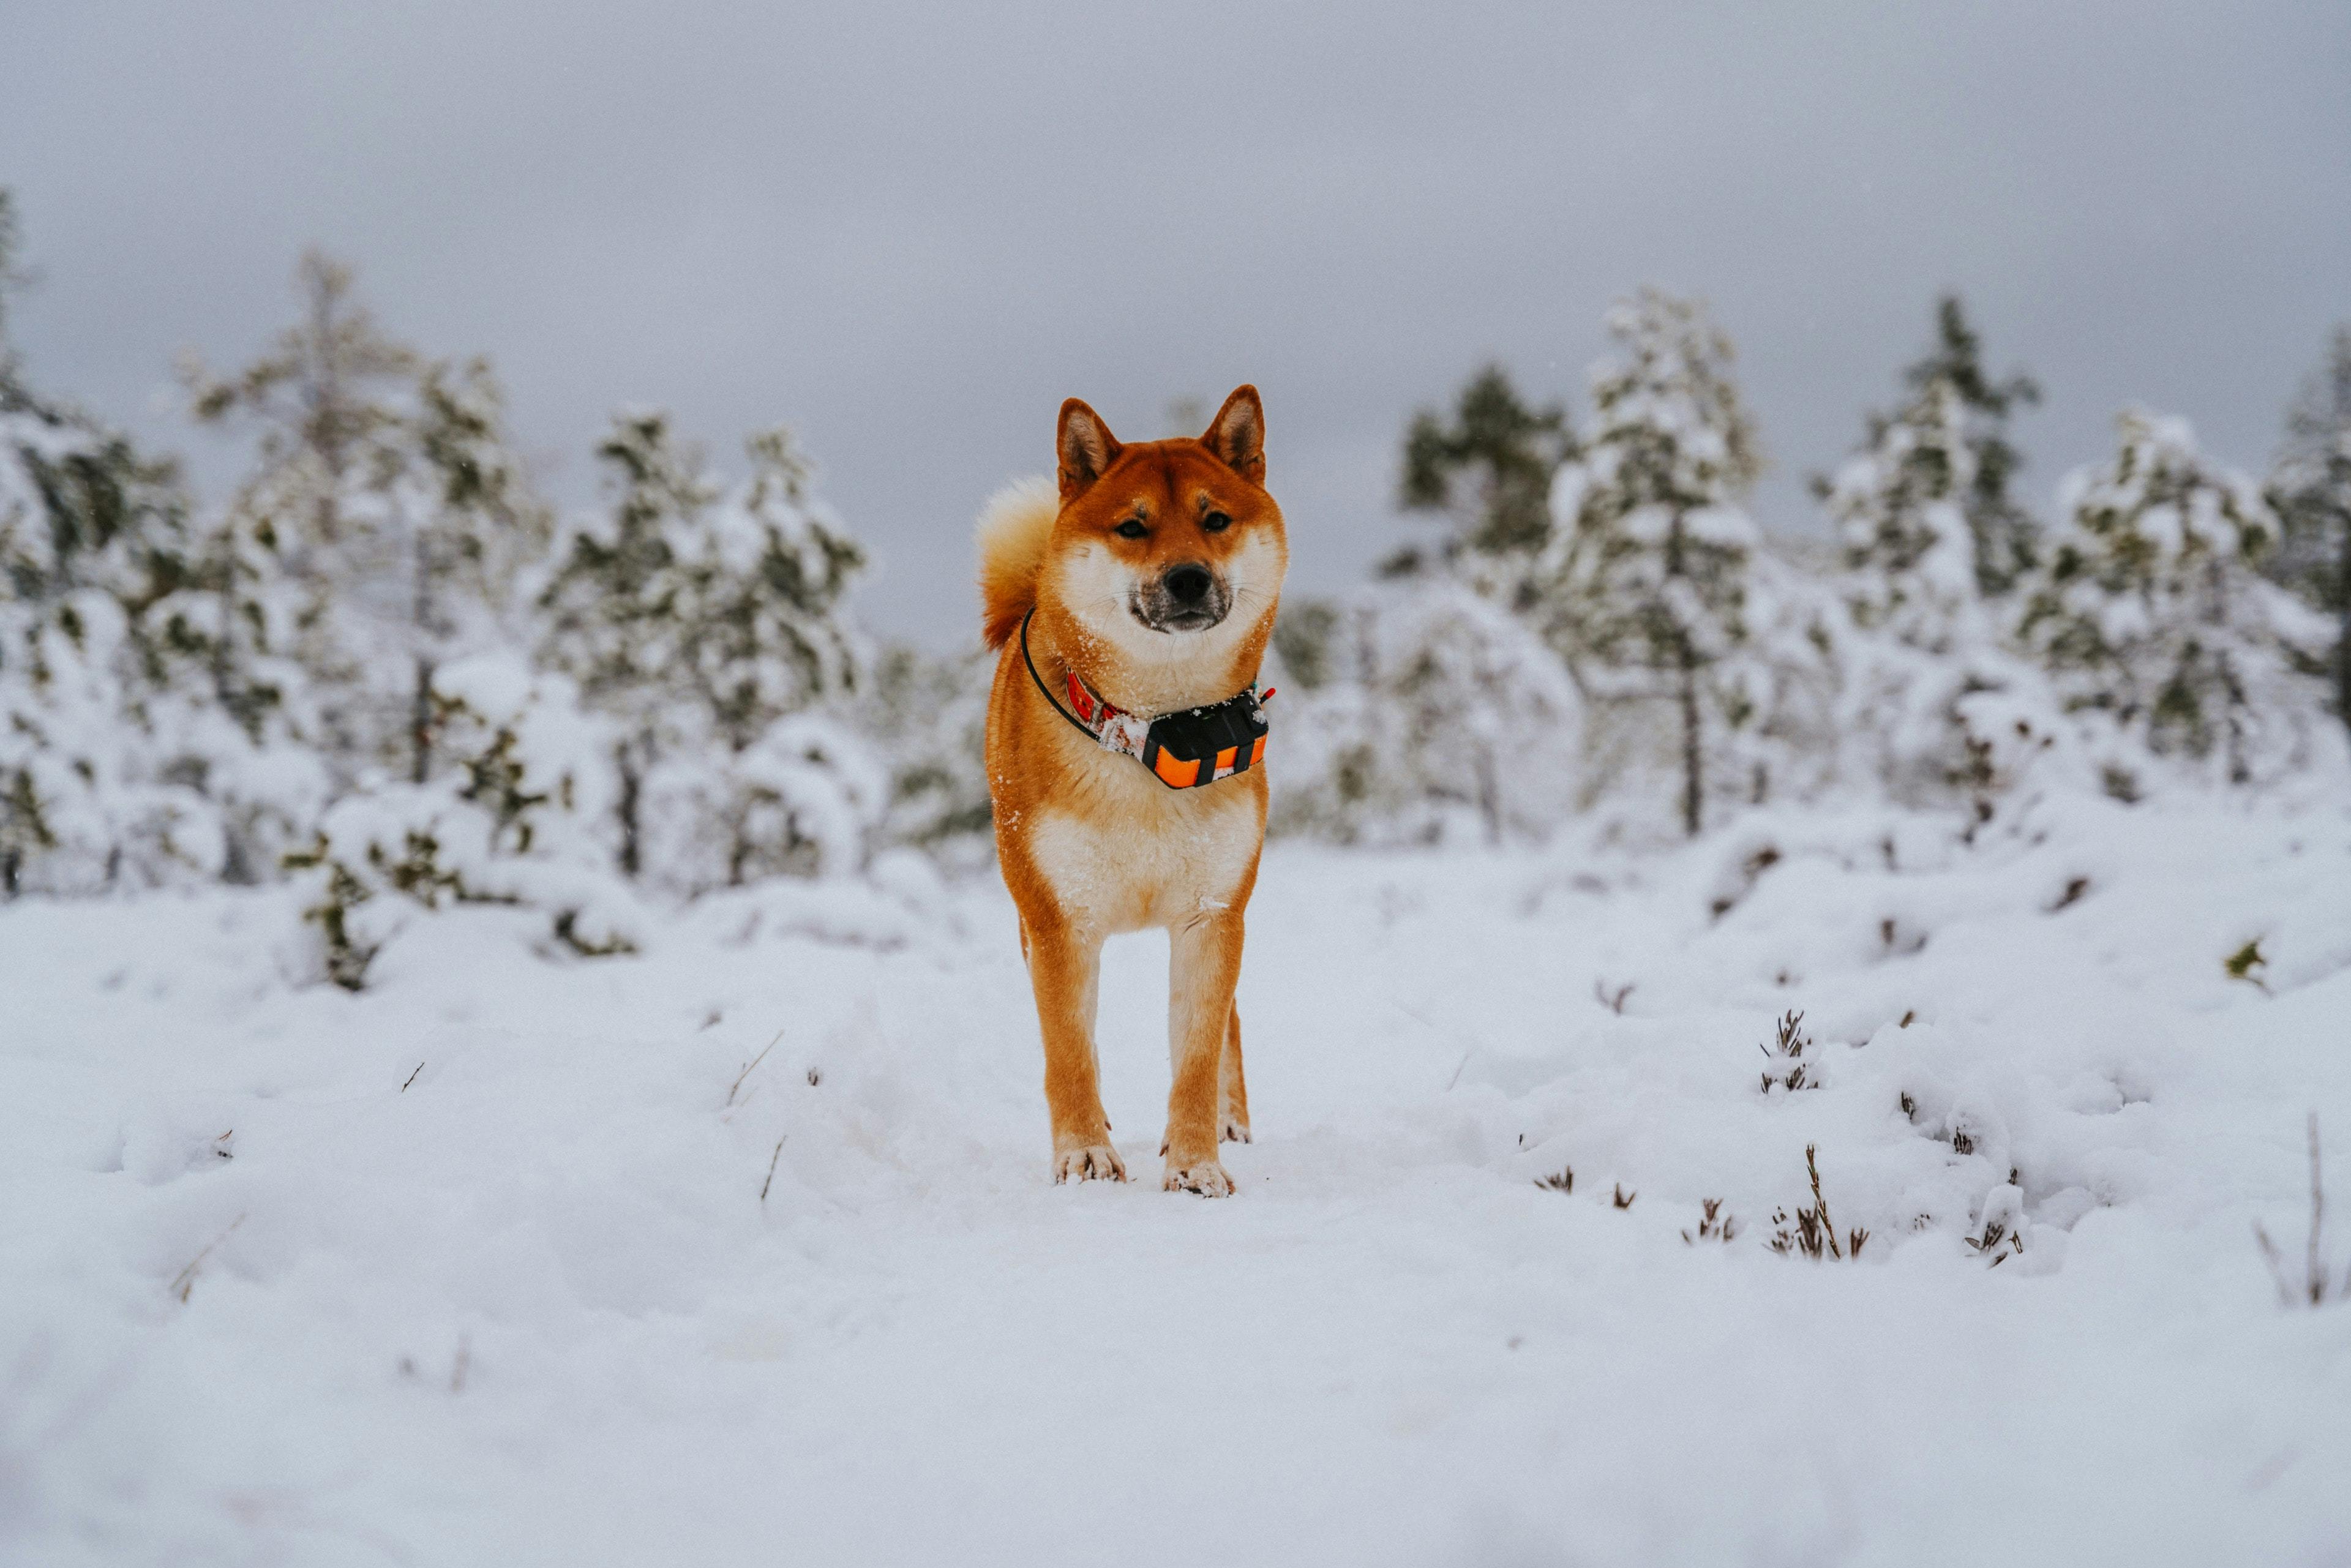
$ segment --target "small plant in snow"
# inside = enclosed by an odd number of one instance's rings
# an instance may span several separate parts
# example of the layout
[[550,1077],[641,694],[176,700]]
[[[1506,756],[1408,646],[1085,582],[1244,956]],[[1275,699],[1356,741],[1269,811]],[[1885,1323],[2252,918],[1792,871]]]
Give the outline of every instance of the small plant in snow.
[[1825,1258],[1857,1260],[1870,1234],[1865,1228],[1854,1228],[1841,1245],[1823,1194],[1816,1163],[1816,1145],[1806,1145],[1805,1155],[1813,1202],[1792,1218],[1783,1207],[1775,1210],[1773,1217],[1774,1234],[1768,1244],[1771,1251],[1783,1255],[1799,1254],[1816,1260]]
[[1776,1066],[1761,1073],[1762,1092],[1768,1094],[1775,1085],[1790,1091],[1821,1087],[1818,1080],[1810,1071],[1816,1063],[1806,1063],[1802,1059],[1814,1041],[1801,1028],[1804,1015],[1801,1010],[1790,1009],[1775,1022],[1773,1041],[1759,1045],[1759,1050]]
[[1613,1198],[1613,1207],[1618,1209],[1629,1209],[1637,1196],[1637,1192],[1629,1192],[1625,1189],[1620,1182],[1614,1185]]
[[2224,959],[2224,970],[2231,979],[2247,982],[2267,989],[2262,973],[2268,967],[2268,960],[2262,951],[2260,939],[2256,938],[2249,941]]
[[1537,1178],[1534,1183],[1538,1187],[1564,1195],[1573,1193],[1574,1174],[1571,1166],[1562,1166],[1560,1171]]
[[1969,1249],[1993,1267],[2024,1252],[2022,1196],[2016,1170],[2011,1169],[2009,1182],[1995,1188],[1986,1197],[1979,1219],[1979,1233],[1962,1238]]
[[1988,1258],[1990,1267],[1996,1267],[2011,1256],[2023,1253],[2022,1231],[2011,1231],[2003,1219],[1992,1218],[1986,1221],[1980,1235],[1964,1239],[1968,1246],[1980,1256]]
[[2324,1197],[2320,1133],[2315,1111],[2308,1118],[2311,1209],[2302,1280],[2296,1281],[2287,1274],[2282,1252],[2257,1220],[2252,1229],[2280,1293],[2281,1302],[2288,1307],[2304,1304],[2315,1308],[2331,1301],[2351,1301],[2351,1267],[2347,1267],[2340,1284],[2331,1282],[2323,1243]]
[[1681,1232],[1686,1244],[1694,1245],[1699,1240],[1714,1240],[1728,1245],[1739,1231],[1736,1218],[1722,1209],[1725,1200],[1720,1198],[1702,1198],[1702,1218],[1695,1232],[1687,1228]]

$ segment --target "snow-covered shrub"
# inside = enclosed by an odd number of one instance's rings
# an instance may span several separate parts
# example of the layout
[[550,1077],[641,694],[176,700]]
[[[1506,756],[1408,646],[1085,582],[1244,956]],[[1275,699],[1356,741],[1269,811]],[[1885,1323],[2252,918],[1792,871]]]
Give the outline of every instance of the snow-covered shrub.
[[1447,575],[1385,584],[1336,602],[1297,601],[1284,608],[1275,640],[1272,769],[1274,829],[1341,841],[1433,841],[1472,833],[1489,842],[1542,836],[1573,807],[1576,788],[1582,708],[1556,653],[1521,621]]
[[137,660],[127,618],[112,597],[90,591],[46,607],[47,613],[0,617],[0,895],[20,892],[81,894],[211,876],[222,866],[222,824],[211,800],[162,767],[164,749],[130,685]]
[[867,740],[837,718],[814,711],[781,718],[741,751],[674,752],[655,764],[644,779],[642,827],[647,857],[645,879],[674,894],[687,895],[779,875],[815,877],[854,873],[865,864],[889,800],[889,773]]
[[2018,636],[2053,675],[2065,706],[2104,735],[2115,789],[2126,793],[2137,789],[2138,758],[2147,755],[2234,783],[2270,778],[2306,761],[2321,696],[2314,674],[2331,628],[2256,570],[2278,538],[2276,516],[2249,482],[2203,457],[2186,422],[2131,409],[2118,418],[2119,449],[2112,462],[2070,475],[2062,492],[2064,517],[2026,592]]
[[427,783],[383,783],[345,796],[326,812],[311,842],[285,858],[302,881],[306,919],[317,926],[325,976],[348,988],[360,989],[378,952],[421,913],[467,904],[515,904],[546,912],[550,939],[574,952],[590,956],[632,950],[637,944],[638,913],[613,869],[605,825],[609,821],[608,737],[561,676],[534,674],[517,656],[488,654],[439,668],[431,693],[434,750],[453,766]]

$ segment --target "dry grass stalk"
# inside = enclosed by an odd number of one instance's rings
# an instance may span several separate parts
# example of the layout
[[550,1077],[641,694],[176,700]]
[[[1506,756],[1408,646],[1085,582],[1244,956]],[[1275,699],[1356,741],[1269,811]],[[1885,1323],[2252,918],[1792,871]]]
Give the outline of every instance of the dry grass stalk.
[[202,1249],[177,1274],[167,1288],[167,1292],[175,1296],[184,1304],[188,1301],[200,1268],[214,1250],[245,1222],[246,1214],[240,1214],[227,1228]]
[[780,1040],[785,1030],[779,1030],[778,1033],[759,1053],[745,1065],[730,1087],[725,1104],[729,1107],[735,1104],[737,1093],[743,1083],[764,1061]]
[[2351,1266],[2347,1266],[2339,1286],[2331,1282],[2324,1256],[2323,1229],[2325,1212],[2321,1139],[2317,1113],[2313,1110],[2307,1119],[2307,1138],[2309,1154],[2310,1214],[2303,1278],[2298,1283],[2288,1277],[2283,1253],[2257,1220],[2252,1228],[2283,1305],[2324,1306],[2329,1300],[2351,1300]]
[[771,1160],[760,1190],[759,1200],[762,1205],[767,1201],[775,1171],[780,1156],[780,1151],[786,1139],[779,1136],[771,1156]]

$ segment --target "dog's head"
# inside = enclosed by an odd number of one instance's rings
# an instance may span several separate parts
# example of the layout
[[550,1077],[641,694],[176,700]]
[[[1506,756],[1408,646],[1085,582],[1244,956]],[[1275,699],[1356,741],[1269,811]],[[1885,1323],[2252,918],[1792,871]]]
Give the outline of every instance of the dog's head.
[[1073,398],[1061,411],[1057,444],[1061,508],[1051,551],[1059,599],[1085,626],[1131,657],[1151,664],[1192,657],[1258,627],[1275,603],[1287,559],[1282,514],[1264,487],[1264,415],[1255,387],[1244,385],[1230,394],[1203,436],[1123,445],[1089,405]]

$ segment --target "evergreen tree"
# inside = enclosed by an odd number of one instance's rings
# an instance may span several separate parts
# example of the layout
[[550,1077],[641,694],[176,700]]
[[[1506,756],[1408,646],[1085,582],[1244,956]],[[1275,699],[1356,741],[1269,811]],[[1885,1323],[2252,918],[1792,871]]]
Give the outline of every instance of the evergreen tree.
[[675,443],[663,413],[623,413],[600,451],[611,472],[614,502],[609,520],[580,532],[541,600],[549,622],[545,658],[578,681],[588,703],[616,721],[622,870],[633,878],[653,862],[648,848],[658,840],[662,877],[688,892],[783,871],[809,873],[862,856],[865,835],[887,801],[880,768],[857,737],[825,716],[855,695],[862,659],[838,601],[862,560],[862,551],[810,493],[810,469],[785,431],[764,432],[748,442],[751,476],[730,494],[705,475],[699,455]]
[[548,628],[541,650],[546,662],[573,678],[589,706],[612,718],[618,731],[613,761],[618,779],[619,864],[625,875],[635,878],[643,867],[643,787],[648,770],[670,745],[682,740],[683,704],[693,696],[684,676],[685,616],[692,604],[675,544],[717,498],[718,488],[704,473],[700,454],[674,441],[666,414],[650,410],[621,413],[597,452],[606,469],[612,501],[608,517],[579,530],[540,601]]
[[547,525],[506,442],[498,390],[485,363],[431,363],[385,335],[354,293],[350,269],[312,251],[297,270],[304,316],[260,359],[225,380],[186,367],[196,418],[206,423],[246,420],[259,429],[258,467],[215,524],[207,548],[215,591],[227,595],[251,659],[283,658],[287,675],[267,695],[235,694],[241,709],[275,704],[305,741],[324,752],[346,789],[383,768],[422,782],[434,768],[429,695],[434,665],[496,641],[496,623],[516,568],[543,547]]
[[1864,447],[1833,476],[1815,476],[1813,486],[1837,525],[1854,617],[1865,627],[1889,626],[1905,643],[1931,652],[1948,648],[1974,601],[2005,591],[2032,560],[2033,524],[2007,491],[2022,460],[2006,437],[2005,422],[2012,408],[2037,400],[2037,388],[2022,374],[1994,383],[1982,371],[1978,340],[1957,297],[1946,297],[1938,310],[1938,343],[1904,373],[1908,399],[1891,414],[1872,413]]
[[2271,574],[2336,622],[2330,664],[2335,715],[2351,727],[2351,323],[2335,328],[2325,363],[2311,376],[2289,411],[2285,440],[2273,467],[2267,494],[2282,523],[2282,543],[2270,562]]
[[935,656],[908,643],[893,643],[880,650],[865,683],[862,724],[886,758],[891,771],[890,801],[881,831],[885,841],[946,855],[967,849],[985,854],[992,809],[984,763],[985,716],[995,659],[991,655]]
[[[1489,364],[1465,385],[1449,423],[1433,411],[1419,412],[1406,429],[1400,501],[1406,510],[1440,511],[1450,517],[1455,533],[1444,550],[1448,559],[1461,549],[1493,556],[1539,550],[1550,538],[1552,526],[1549,497],[1553,474],[1573,453],[1573,441],[1563,409],[1555,404],[1532,409],[1523,402],[1501,366]],[[1410,550],[1389,565],[1392,571],[1415,570],[1418,553]]]
[[2312,615],[2255,571],[2277,542],[2277,520],[2249,482],[2203,458],[2186,423],[2133,409],[2118,417],[2119,449],[2112,463],[2069,476],[2063,497],[2065,511],[2044,568],[2029,585],[2020,637],[2056,676],[2070,709],[2101,715],[2158,755],[2218,760],[2231,782],[2244,782],[2293,745],[2309,683],[2295,670],[2314,664]]
[[1275,647],[1284,716],[1276,731],[1281,757],[1272,826],[1341,841],[1436,842],[1466,829],[1493,844],[1546,835],[1573,805],[1582,705],[1557,655],[1524,622],[1462,582],[1441,580],[1366,591],[1343,603],[1304,600],[1284,608]]
[[1606,324],[1621,352],[1593,370],[1593,426],[1581,460],[1560,473],[1553,506],[1574,520],[1547,552],[1541,616],[1589,696],[1604,706],[1670,702],[1677,718],[1681,824],[1691,836],[1699,831],[1708,789],[1708,752],[1761,717],[1753,671],[1740,668],[1740,655],[1750,651],[1748,577],[1761,537],[1739,504],[1761,469],[1756,434],[1732,377],[1733,345],[1697,303],[1646,288],[1611,310]]
[[1980,716],[2036,706],[2035,674],[2003,650],[1987,597],[2005,591],[2031,559],[2034,531],[2029,517],[2008,496],[2008,481],[2022,463],[2004,434],[2009,412],[2038,394],[2021,374],[1995,384],[1981,370],[1978,341],[1957,298],[1945,298],[1938,309],[1938,347],[1904,373],[1907,396],[1893,413],[1871,413],[1865,445],[1834,474],[1813,481],[1836,528],[1841,556],[1835,587],[1850,618],[1852,634],[1842,637],[1843,735],[1848,747],[1863,749],[1880,782],[1905,803],[1922,804],[1964,793],[1987,815],[1996,783],[2017,771],[1991,760],[2017,750],[2012,743],[1980,733]]
[[[169,617],[154,611],[187,577],[186,498],[172,464],[143,457],[122,434],[33,391],[5,335],[0,332],[0,898],[28,887],[82,892],[215,869],[219,852],[218,823],[183,751],[200,720],[175,691],[186,652],[162,630]],[[16,225],[9,193],[0,190],[0,328],[16,268]]]

